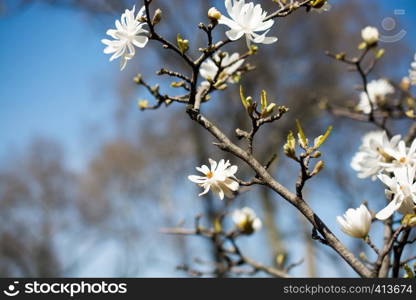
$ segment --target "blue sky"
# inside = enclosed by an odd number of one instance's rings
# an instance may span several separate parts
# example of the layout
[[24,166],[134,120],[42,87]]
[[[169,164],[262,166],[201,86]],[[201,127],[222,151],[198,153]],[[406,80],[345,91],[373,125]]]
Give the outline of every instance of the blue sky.
[[46,5],[34,5],[20,13],[0,20],[0,34],[3,38],[3,45],[0,50],[0,126],[1,152],[10,150],[10,146],[17,147],[24,145],[33,136],[47,136],[57,138],[64,143],[73,164],[80,165],[83,154],[79,146],[84,138],[82,132],[86,124],[101,121],[109,116],[113,102],[109,100],[113,93],[104,82],[110,79],[108,75],[115,71],[115,66],[106,62],[108,58],[102,52],[101,37],[96,26],[92,26],[86,15],[72,10],[54,9]]
[[[85,147],[78,147],[87,139],[83,133],[88,124],[104,124],[104,120],[110,117],[114,94],[108,82],[117,78],[117,63],[108,63],[108,57],[102,53],[103,47],[99,40],[104,36],[104,29],[83,13],[77,11],[37,4],[31,6],[20,13],[12,14],[0,19],[0,33],[3,45],[0,49],[0,129],[0,141],[0,154],[25,144],[33,136],[45,135],[58,139],[64,143],[72,163],[77,166],[81,166],[86,156]],[[394,16],[394,9],[405,9],[406,15],[395,17],[402,22],[401,27],[411,35],[410,40],[416,50],[416,39],[411,29],[416,27],[415,11],[416,4],[411,0],[397,0],[395,1],[380,1],[385,17]],[[96,134],[106,134],[105,126],[100,126],[100,131]],[[390,34],[398,32],[402,29],[396,27]],[[108,27],[113,25],[109,18]],[[341,0],[334,0],[334,6]],[[380,27],[381,24],[370,24]],[[391,32],[383,32],[387,35]]]

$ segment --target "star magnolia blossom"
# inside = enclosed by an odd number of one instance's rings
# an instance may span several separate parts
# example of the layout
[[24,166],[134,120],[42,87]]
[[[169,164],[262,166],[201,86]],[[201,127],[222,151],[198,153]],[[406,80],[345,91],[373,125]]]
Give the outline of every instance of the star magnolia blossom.
[[[212,59],[208,59],[203,63],[201,64],[200,73],[202,77],[208,80],[201,83],[204,85],[209,85],[209,81],[213,81],[217,77],[218,80],[225,80],[228,76],[228,81],[232,83],[232,79],[230,76],[234,74],[242,65],[244,63],[244,59],[239,59],[240,55],[237,53],[230,55],[224,51],[222,60],[217,52],[213,57],[213,61]],[[219,70],[217,65],[221,63],[223,69],[222,73],[217,75],[218,70]]]
[[234,165],[232,166],[229,161],[225,162],[222,158],[217,165],[217,162],[211,159],[209,159],[211,169],[204,165],[200,167],[195,168],[206,176],[201,176],[193,175],[187,176],[189,180],[196,183],[204,189],[204,191],[198,195],[201,196],[205,194],[211,189],[216,194],[223,200],[225,195],[229,198],[233,198],[233,192],[237,191],[239,187],[238,183],[235,176],[234,176],[238,169],[238,167]]
[[137,20],[144,16],[145,11],[145,7],[143,6],[135,17],[135,7],[131,10],[127,10],[121,15],[121,19],[115,22],[116,29],[111,29],[107,31],[107,35],[111,36],[114,40],[103,39],[101,42],[108,46],[104,50],[105,54],[115,53],[110,57],[110,61],[120,57],[121,57],[120,68],[122,71],[126,66],[128,60],[132,59],[135,54],[135,47],[144,48],[148,41],[148,37],[144,35],[148,32],[142,27],[147,24]]
[[379,38],[379,32],[377,28],[369,26],[368,26],[364,28],[361,33],[363,41],[367,44],[369,45],[373,45],[378,42]]
[[391,158],[386,162],[379,164],[384,167],[385,167],[388,172],[393,172],[395,168],[398,168],[410,166],[416,166],[416,138],[411,144],[410,148],[406,147],[405,142],[400,140],[397,147],[391,148],[385,150],[386,154]]
[[411,63],[411,69],[409,71],[409,78],[411,82],[412,85],[416,85],[416,53],[414,57],[414,62]]
[[[262,8],[260,4],[255,5],[251,2],[246,4],[244,0],[225,0],[225,5],[230,18],[226,17],[222,15],[218,22],[227,26],[231,29],[225,33],[230,40],[239,40],[244,34],[245,36],[248,47],[250,47],[251,42],[257,43],[270,44],[277,41],[277,37],[265,37],[274,23],[273,19],[265,21],[267,14]],[[265,31],[262,35],[255,32],[262,32]]]
[[261,229],[262,225],[262,224],[261,220],[257,217],[253,209],[252,209],[248,207],[243,207],[245,208],[239,209],[234,211],[232,215],[232,219],[235,224],[239,230],[243,233],[248,234],[250,234],[257,231]]
[[355,238],[367,238],[371,225],[372,218],[370,213],[365,205],[361,204],[359,208],[355,209],[350,208],[344,213],[343,217],[339,216],[336,219],[342,230],[345,234],[349,235]]
[[386,196],[392,200],[386,207],[376,214],[376,218],[380,220],[386,220],[396,211],[403,215],[410,214],[414,214],[416,206],[416,188],[415,175],[416,167],[411,167],[396,168],[393,172],[394,176],[395,177],[391,178],[384,174],[378,176],[381,181],[389,188],[386,192]]
[[369,101],[367,94],[363,91],[360,96],[360,101],[357,107],[357,109],[367,114],[371,113],[371,109],[370,100],[372,104],[373,104],[373,108],[377,108],[379,104],[386,100],[386,96],[395,92],[394,88],[387,80],[383,79],[374,80],[367,84],[367,89],[370,99]]
[[373,131],[368,133],[363,137],[361,145],[358,152],[355,154],[351,162],[351,167],[359,173],[356,175],[360,178],[365,178],[371,176],[374,181],[378,173],[384,170],[385,166],[383,163],[386,163],[391,157],[386,153],[396,148],[401,139],[401,135],[396,135],[390,140],[388,139],[387,134],[383,131]]

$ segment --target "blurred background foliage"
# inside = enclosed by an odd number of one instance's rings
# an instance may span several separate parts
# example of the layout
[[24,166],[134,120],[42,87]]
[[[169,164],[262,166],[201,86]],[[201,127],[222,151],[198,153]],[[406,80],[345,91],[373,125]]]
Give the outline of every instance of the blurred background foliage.
[[[66,139],[65,129],[59,137],[34,136],[17,149],[4,151],[0,164],[0,276],[187,276],[174,268],[182,264],[190,264],[197,258],[214,262],[218,253],[204,240],[165,236],[159,233],[160,228],[175,226],[180,223],[190,227],[196,214],[203,213],[206,225],[218,212],[247,205],[254,208],[266,225],[261,232],[240,241],[246,255],[268,264],[275,264],[277,254],[285,254],[287,262],[305,261],[291,273],[300,276],[356,276],[329,248],[311,240],[311,229],[297,212],[279,197],[260,187],[247,189],[231,203],[208,197],[197,198],[197,188],[185,178],[195,172],[194,167],[207,162],[208,156],[216,159],[227,158],[240,167],[238,177],[247,178],[253,175],[241,162],[220,152],[212,144],[213,139],[186,116],[183,106],[177,105],[155,111],[141,112],[134,107],[139,98],[151,99],[150,95],[135,85],[132,79],[138,71],[151,84],[159,83],[164,90],[175,93],[169,86],[170,80],[154,75],[162,67],[187,72],[183,65],[157,44],[150,43],[145,49],[140,50],[124,72],[119,72],[114,62],[107,82],[95,82],[94,90],[103,83],[115,91],[115,103],[109,107],[109,117],[96,120],[94,124],[85,124],[85,140],[78,145],[80,151],[88,147],[89,155],[81,167],[73,168],[61,141]],[[281,120],[269,126],[256,137],[255,155],[263,162],[275,153],[279,156],[271,171],[279,180],[293,190],[297,174],[297,166],[282,155],[282,145],[288,131],[294,128],[294,119],[300,119],[311,138],[321,134],[330,124],[334,126],[333,133],[322,149],[327,168],[316,178],[307,184],[306,197],[319,215],[340,235],[334,219],[347,208],[368,200],[375,211],[384,205],[383,187],[378,183],[370,184],[370,180],[358,180],[350,168],[349,163],[363,133],[374,128],[369,125],[333,117],[318,108],[322,99],[341,106],[357,102],[358,92],[353,89],[360,82],[358,77],[324,55],[325,50],[340,51],[357,54],[361,27],[378,24],[395,5],[385,7],[379,1],[333,0],[331,12],[321,14],[298,11],[289,17],[278,20],[273,33],[279,37],[279,42],[271,46],[261,45],[258,54],[248,61],[257,68],[242,78],[246,93],[256,98],[264,88],[271,99],[290,108],[290,112]],[[82,14],[83,22],[93,27],[99,41],[124,9],[132,6],[135,1],[89,0],[4,0],[0,2],[2,24],[35,7],[47,10],[52,14],[68,9]],[[159,29],[168,39],[174,40],[178,32],[191,41],[191,49],[196,49],[204,43],[205,36],[196,26],[200,21],[207,22],[206,12],[212,5],[224,11],[223,1],[155,0],[152,6],[162,8],[163,16]],[[235,128],[246,128],[249,122],[241,105],[237,85],[230,85],[225,92],[214,92],[212,100],[202,109],[232,137]],[[399,80],[405,75],[414,50],[414,33],[409,33],[405,39],[396,43],[382,45],[387,53],[373,74]],[[340,236],[355,253],[365,252],[371,257],[369,249],[347,237]],[[226,50],[245,52],[245,43],[236,42]],[[409,125],[400,122],[389,124],[395,132],[400,132]],[[276,8],[275,2],[263,0],[262,4],[269,12]],[[99,133],[102,126],[110,128],[111,134],[103,138]],[[214,38],[223,39],[224,28],[219,25]],[[110,64],[100,50],[101,64]],[[0,99],[3,107],[14,99]],[[372,234],[376,242],[381,242],[381,235]],[[414,9],[416,5],[409,0],[406,6]],[[41,96],[32,95],[40,99],[37,105],[43,105]],[[400,26],[410,26],[405,20]],[[79,65],[79,72],[83,72],[83,65]],[[60,126],[52,121],[50,126]],[[92,106],[100,104],[95,100]]]

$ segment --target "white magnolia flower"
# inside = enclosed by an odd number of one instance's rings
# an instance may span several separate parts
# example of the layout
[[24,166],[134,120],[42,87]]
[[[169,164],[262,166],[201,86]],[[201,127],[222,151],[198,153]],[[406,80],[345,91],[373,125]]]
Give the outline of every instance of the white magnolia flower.
[[365,205],[361,204],[359,208],[355,209],[350,208],[344,213],[343,217],[339,216],[336,219],[341,228],[342,231],[346,234],[356,238],[367,238],[371,225],[372,218],[370,213]]
[[120,68],[122,71],[126,65],[128,60],[132,59],[135,54],[135,47],[144,48],[148,41],[148,37],[144,34],[148,32],[142,27],[146,24],[137,20],[144,16],[145,11],[145,7],[143,6],[135,17],[135,7],[131,10],[127,10],[121,15],[121,19],[115,22],[116,29],[111,29],[107,31],[107,35],[111,36],[114,40],[103,39],[101,42],[108,46],[104,50],[105,54],[115,53],[110,57],[110,61],[120,57],[121,57]]
[[409,71],[409,78],[411,82],[412,85],[416,85],[416,55],[415,53],[414,60],[411,64],[411,69]]
[[390,189],[386,190],[386,195],[391,201],[386,207],[376,214],[376,218],[382,220],[386,220],[396,211],[403,215],[410,214],[414,214],[416,205],[416,188],[415,175],[416,167],[415,166],[411,167],[396,168],[393,172],[395,177],[391,178],[385,174],[381,174],[377,177]]
[[[231,29],[226,32],[227,37],[231,40],[238,40],[245,34],[247,44],[249,47],[251,42],[257,43],[270,44],[277,41],[277,37],[265,37],[274,23],[273,19],[265,21],[267,14],[262,8],[260,4],[255,5],[251,2],[246,4],[244,0],[225,0],[225,5],[230,18],[226,17],[222,15],[218,22],[227,26]],[[262,32],[265,31],[262,35],[255,32]]]
[[257,217],[253,209],[252,209],[248,207],[243,207],[245,208],[239,209],[234,211],[232,215],[232,219],[235,224],[239,230],[243,233],[248,234],[250,234],[261,229],[262,225],[262,224],[261,220]]
[[373,45],[378,42],[379,38],[379,32],[377,28],[369,26],[366,26],[361,32],[362,38],[364,42],[368,45]]
[[[214,54],[213,59],[208,59],[203,63],[201,65],[200,72],[201,76],[208,80],[201,83],[204,85],[209,85],[209,81],[213,81],[217,76],[217,80],[227,80],[232,83],[232,77],[229,77],[232,75],[241,67],[244,62],[244,59],[239,59],[240,57],[238,53],[230,55],[224,51],[222,54],[223,56],[221,60],[219,53]],[[219,69],[217,65],[220,64],[222,68],[224,68],[222,72],[217,75]]]
[[391,157],[385,162],[380,164],[389,172],[393,172],[395,168],[400,168],[410,166],[416,166],[416,139],[414,139],[409,149],[406,145],[404,141],[400,141],[396,147],[390,148],[385,150],[386,154]]
[[401,138],[400,134],[395,136],[390,140],[388,139],[387,134],[383,131],[371,131],[362,137],[362,143],[358,151],[354,156],[351,162],[351,168],[358,172],[357,176],[360,178],[366,178],[371,176],[374,181],[378,173],[384,170],[385,166],[382,164],[387,162],[390,158],[387,152],[396,148]]
[[327,2],[325,2],[322,7],[318,8],[313,8],[312,6],[312,11],[319,13],[327,12],[331,10],[332,6]]
[[362,92],[360,96],[360,101],[357,107],[357,109],[367,114],[371,113],[371,109],[370,100],[373,105],[373,108],[377,108],[379,104],[383,103],[386,99],[387,95],[392,94],[396,91],[394,88],[387,80],[383,79],[374,80],[367,84],[367,89],[370,99],[368,99],[367,93]]
[[209,159],[211,169],[204,165],[200,167],[195,168],[206,176],[201,176],[193,175],[187,176],[189,180],[196,183],[204,189],[204,191],[198,195],[200,196],[206,194],[211,189],[216,194],[223,200],[225,195],[229,198],[233,198],[233,192],[237,191],[239,187],[238,183],[235,176],[234,176],[238,169],[238,167],[234,165],[232,166],[229,161],[225,162],[222,158],[217,165],[216,161]]

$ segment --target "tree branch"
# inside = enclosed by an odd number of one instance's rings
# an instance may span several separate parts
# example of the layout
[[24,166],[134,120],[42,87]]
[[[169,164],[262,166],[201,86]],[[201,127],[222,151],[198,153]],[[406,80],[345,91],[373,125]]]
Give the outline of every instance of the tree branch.
[[187,111],[190,117],[206,129],[220,142],[218,146],[223,150],[231,153],[246,162],[258,175],[265,183],[268,186],[298,209],[306,218],[319,232],[325,239],[330,247],[334,249],[361,277],[372,277],[372,272],[360,262],[355,257],[335,236],[317,215],[313,211],[303,199],[292,193],[273,178],[264,167],[251,155],[230,141],[228,137],[217,127],[207,119],[198,111],[188,109]]

